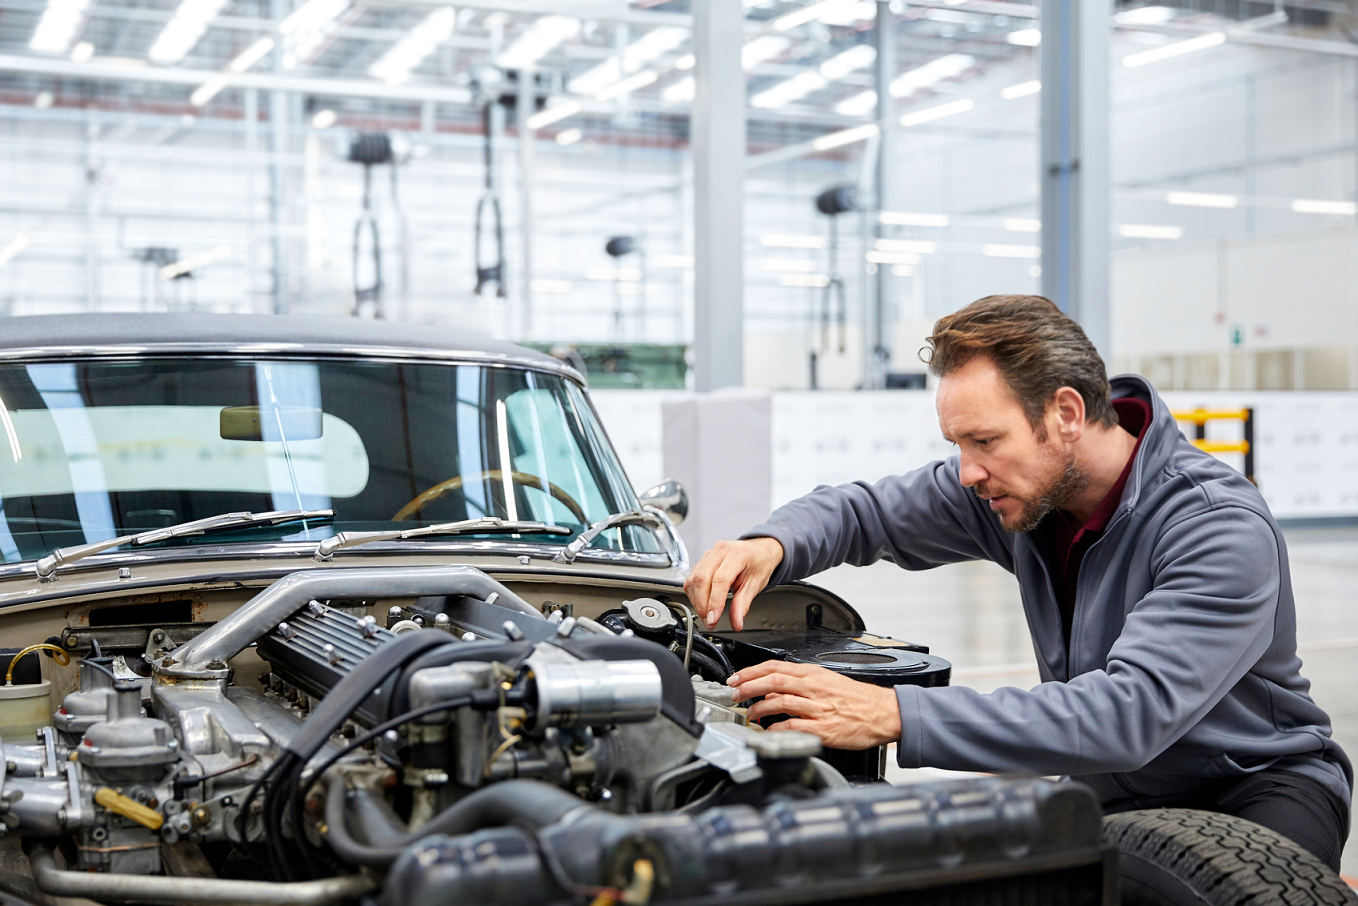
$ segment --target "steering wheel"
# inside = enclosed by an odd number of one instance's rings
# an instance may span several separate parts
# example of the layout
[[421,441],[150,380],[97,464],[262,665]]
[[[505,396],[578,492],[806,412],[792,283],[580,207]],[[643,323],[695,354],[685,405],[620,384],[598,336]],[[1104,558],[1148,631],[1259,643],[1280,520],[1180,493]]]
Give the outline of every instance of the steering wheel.
[[[589,525],[589,521],[578,502],[558,486],[550,482],[545,483],[537,476],[512,470],[509,474],[513,483],[536,489],[547,493],[558,501],[583,525]],[[467,476],[456,476],[432,486],[407,503],[392,517],[392,521],[406,521],[421,510],[423,506],[439,498],[462,488]],[[480,481],[490,478],[502,480],[504,473],[498,469],[482,471],[479,476]]]

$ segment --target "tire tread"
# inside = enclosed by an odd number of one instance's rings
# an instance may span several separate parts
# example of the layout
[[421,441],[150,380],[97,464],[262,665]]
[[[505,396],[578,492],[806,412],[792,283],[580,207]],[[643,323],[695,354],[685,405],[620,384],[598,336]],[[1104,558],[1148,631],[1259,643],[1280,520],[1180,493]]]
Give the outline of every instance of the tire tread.
[[1151,863],[1179,879],[1212,906],[1358,906],[1358,896],[1333,870],[1296,844],[1273,831],[1246,820],[1218,813],[1187,809],[1152,809],[1111,815],[1104,822],[1105,839],[1121,852]]

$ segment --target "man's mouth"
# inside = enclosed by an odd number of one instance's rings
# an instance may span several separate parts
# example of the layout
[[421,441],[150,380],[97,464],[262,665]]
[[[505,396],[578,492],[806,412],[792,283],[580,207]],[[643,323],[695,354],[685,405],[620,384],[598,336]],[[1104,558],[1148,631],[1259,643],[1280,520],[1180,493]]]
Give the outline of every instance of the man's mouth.
[[991,507],[992,511],[1000,509],[1004,501],[1008,500],[1008,495],[1000,495],[996,496],[985,498]]

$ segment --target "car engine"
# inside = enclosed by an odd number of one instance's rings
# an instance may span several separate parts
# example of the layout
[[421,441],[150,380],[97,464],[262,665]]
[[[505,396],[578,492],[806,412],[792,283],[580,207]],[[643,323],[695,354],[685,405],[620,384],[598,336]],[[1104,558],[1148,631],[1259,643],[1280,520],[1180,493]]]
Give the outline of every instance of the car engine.
[[[1086,790],[1070,784],[988,778],[900,787],[846,778],[813,735],[751,726],[723,681],[736,648],[699,633],[686,606],[653,598],[628,599],[597,619],[534,607],[487,574],[468,566],[355,568],[300,571],[274,583],[225,619],[178,645],[165,630],[149,630],[143,657],[151,676],[137,678],[96,646],[79,664],[80,688],[66,696],[35,744],[4,740],[0,814],[6,836],[22,840],[33,881],[4,874],[0,887],[20,896],[78,896],[106,902],[315,904],[359,900],[379,906],[432,906],[449,903],[823,902],[892,891],[1022,889],[1043,902],[1043,891],[1064,890],[1062,902],[1104,902],[1110,881],[1097,804]],[[232,660],[251,648],[268,667],[256,685],[237,682]]]

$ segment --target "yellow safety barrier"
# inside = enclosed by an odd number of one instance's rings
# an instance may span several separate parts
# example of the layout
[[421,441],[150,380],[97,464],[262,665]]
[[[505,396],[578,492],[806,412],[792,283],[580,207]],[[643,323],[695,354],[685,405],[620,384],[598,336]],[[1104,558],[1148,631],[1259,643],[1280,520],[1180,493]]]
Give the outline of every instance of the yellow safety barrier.
[[1193,410],[1186,410],[1172,411],[1172,416],[1178,421],[1189,421],[1200,426],[1210,420],[1234,420],[1245,421],[1251,417],[1250,409],[1228,410],[1211,410],[1198,408]]
[[[1199,449],[1210,454],[1225,453],[1244,454],[1244,473],[1246,477],[1253,482],[1255,465],[1253,448],[1254,428],[1252,408],[1230,409],[1209,409],[1199,407],[1189,410],[1171,411],[1172,417],[1179,421],[1195,424],[1195,437],[1190,441]],[[1242,421],[1244,429],[1244,440],[1207,440],[1205,424],[1214,420]]]
[[1247,454],[1250,449],[1250,444],[1245,441],[1220,441],[1196,439],[1191,442],[1197,447],[1207,453],[1236,453]]

